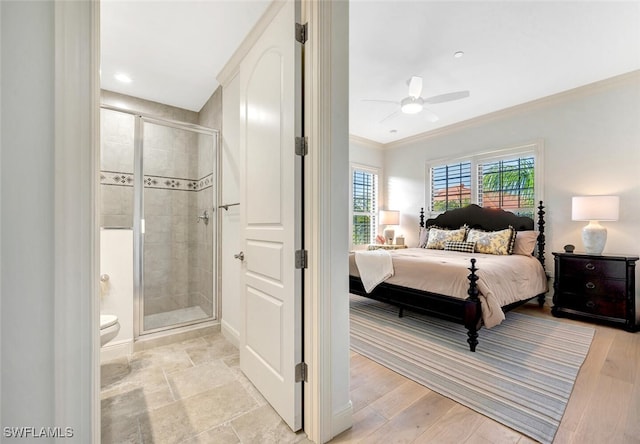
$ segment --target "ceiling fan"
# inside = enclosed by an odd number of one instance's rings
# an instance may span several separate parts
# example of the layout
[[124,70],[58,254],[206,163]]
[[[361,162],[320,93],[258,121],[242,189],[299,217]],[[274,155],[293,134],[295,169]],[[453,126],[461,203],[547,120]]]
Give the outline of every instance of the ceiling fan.
[[418,76],[414,76],[408,81],[409,91],[409,95],[398,102],[394,101],[368,99],[364,99],[364,101],[391,103],[397,104],[401,107],[380,121],[381,123],[396,115],[401,112],[407,114],[416,114],[424,111],[430,121],[435,122],[439,120],[438,116],[430,111],[425,109],[424,104],[432,105],[457,100],[469,97],[470,93],[468,90],[452,92],[426,98],[421,97],[423,78]]

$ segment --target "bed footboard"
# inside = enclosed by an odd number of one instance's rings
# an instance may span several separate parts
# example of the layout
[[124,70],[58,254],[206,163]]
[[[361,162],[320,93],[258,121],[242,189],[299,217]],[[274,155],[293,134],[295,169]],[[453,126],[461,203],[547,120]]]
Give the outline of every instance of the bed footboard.
[[[470,318],[465,320],[465,326],[467,329],[468,342],[471,352],[475,352],[478,341],[478,331],[481,326],[481,319],[480,312],[479,309],[477,313],[470,313]],[[470,301],[477,303],[477,306],[480,306],[479,295],[477,284],[478,277],[476,274],[477,268],[475,267],[476,259],[472,257],[471,261],[471,265],[469,269],[470,273],[468,276],[469,282],[469,286],[468,293]]]
[[349,276],[349,285],[351,293],[394,305],[399,308],[399,316],[403,317],[405,309],[425,314],[461,324],[467,329],[468,342],[470,351],[474,352],[478,343],[478,332],[482,326],[481,305],[478,295],[477,283],[478,278],[475,271],[479,270],[475,266],[476,260],[472,258],[470,267],[468,297],[464,299],[413,289],[385,283],[381,283],[370,293],[366,293],[359,277]]

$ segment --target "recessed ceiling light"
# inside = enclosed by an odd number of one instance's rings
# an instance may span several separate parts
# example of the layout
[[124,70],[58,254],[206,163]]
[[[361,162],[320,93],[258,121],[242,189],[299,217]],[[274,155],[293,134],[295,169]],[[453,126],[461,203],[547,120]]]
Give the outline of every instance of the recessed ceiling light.
[[397,133],[397,130],[395,129],[391,129],[389,132],[393,134]]
[[454,53],[454,57],[457,58],[461,58],[464,54],[464,52],[462,51],[457,51]]
[[124,83],[131,83],[132,81],[131,77],[129,75],[120,72],[115,74],[114,77],[117,80]]

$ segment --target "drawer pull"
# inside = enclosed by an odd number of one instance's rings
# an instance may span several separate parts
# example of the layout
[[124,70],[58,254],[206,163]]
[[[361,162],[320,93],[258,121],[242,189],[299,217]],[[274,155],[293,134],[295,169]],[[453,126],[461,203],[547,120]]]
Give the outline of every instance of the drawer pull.
[[591,282],[587,282],[586,284],[586,288],[589,289],[593,289],[597,286],[595,284]]
[[586,269],[589,270],[594,270],[595,268],[595,266],[591,263],[587,263],[585,266]]
[[587,301],[585,304],[586,307],[589,308],[593,308],[595,307],[595,303],[592,301]]

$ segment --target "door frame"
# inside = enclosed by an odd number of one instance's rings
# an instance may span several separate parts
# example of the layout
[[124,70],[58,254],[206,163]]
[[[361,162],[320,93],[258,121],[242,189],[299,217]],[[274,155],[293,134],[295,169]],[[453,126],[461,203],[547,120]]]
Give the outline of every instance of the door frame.
[[309,380],[304,389],[304,430],[313,442],[325,443],[351,426],[353,411],[349,390],[350,374],[348,282],[348,214],[349,164],[348,119],[348,65],[349,5],[347,0],[322,1],[302,0],[302,21],[308,23],[308,40],[304,48],[305,90],[304,113],[305,134],[309,137],[309,153],[305,158],[305,247],[309,252],[309,266],[305,280],[304,346],[305,360],[309,367]]
[[55,243],[54,292],[55,317],[52,342],[55,357],[54,368],[55,391],[53,404],[55,423],[72,428],[76,441],[100,443],[100,359],[99,314],[99,251],[98,211],[100,204],[98,188],[99,156],[99,124],[100,9],[99,0],[74,1],[54,0],[54,90],[55,110],[54,129],[55,133],[54,148],[55,177],[54,192],[55,207],[54,238]]
[[[56,99],[55,140],[55,241],[56,251],[55,288],[56,320],[53,333],[56,390],[54,404],[56,423],[72,427],[79,442],[100,443],[100,383],[98,229],[99,196],[97,182],[99,168],[100,14],[99,0],[73,2],[55,0],[55,95]],[[348,178],[348,1],[321,2],[302,0],[303,21],[309,22],[310,37],[305,50],[306,90],[305,119],[311,154],[306,159],[306,220],[309,224],[306,243],[310,256],[305,301],[305,358],[309,366],[309,380],[304,389],[305,432],[314,442],[325,442],[351,425],[352,406],[349,397],[348,293],[347,270],[348,197],[341,187]]]

